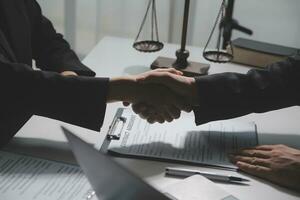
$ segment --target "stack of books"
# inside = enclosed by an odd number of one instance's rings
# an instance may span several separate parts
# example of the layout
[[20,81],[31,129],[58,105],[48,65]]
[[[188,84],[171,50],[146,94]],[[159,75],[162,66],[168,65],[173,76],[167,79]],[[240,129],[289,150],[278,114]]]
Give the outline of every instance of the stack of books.
[[[232,62],[257,67],[265,67],[269,65],[270,64],[283,60],[290,56],[297,55],[295,54],[300,54],[300,49],[293,48],[269,43],[251,40],[242,38],[239,38],[233,41],[232,42],[232,46],[233,50],[234,58]],[[230,45],[227,50],[230,51]]]

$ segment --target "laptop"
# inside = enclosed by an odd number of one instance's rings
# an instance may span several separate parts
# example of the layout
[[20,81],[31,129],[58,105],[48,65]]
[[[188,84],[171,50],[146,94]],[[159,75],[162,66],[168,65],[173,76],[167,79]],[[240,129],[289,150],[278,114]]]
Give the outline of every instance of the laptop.
[[155,189],[140,178],[129,171],[110,158],[106,155],[96,150],[95,148],[78,137],[62,126],[62,128],[64,133],[68,141],[76,159],[78,163],[81,167],[95,192],[95,193],[99,200],[166,200],[175,199],[170,196],[162,193]]

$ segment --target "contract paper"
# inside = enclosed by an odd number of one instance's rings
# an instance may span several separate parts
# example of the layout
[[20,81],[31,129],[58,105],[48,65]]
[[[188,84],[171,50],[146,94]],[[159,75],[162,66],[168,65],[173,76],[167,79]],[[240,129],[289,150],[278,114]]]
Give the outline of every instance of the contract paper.
[[26,200],[83,200],[89,199],[97,200],[93,195],[94,193],[88,181],[85,177],[82,171],[78,166],[61,163],[12,153],[0,151],[0,200],[20,200],[18,199]]
[[152,159],[153,158],[187,162],[220,166],[224,166],[230,168],[235,168],[230,162],[228,158],[229,154],[241,148],[251,147],[257,145],[257,137],[256,126],[253,122],[248,123],[233,121],[222,121],[210,123],[202,126],[197,127],[194,123],[194,119],[190,117],[186,117],[172,123],[160,124],[150,124],[128,110],[124,110],[122,117],[127,120],[126,121],[121,132],[121,138],[118,140],[112,140],[108,148],[108,152],[117,155],[125,155]]

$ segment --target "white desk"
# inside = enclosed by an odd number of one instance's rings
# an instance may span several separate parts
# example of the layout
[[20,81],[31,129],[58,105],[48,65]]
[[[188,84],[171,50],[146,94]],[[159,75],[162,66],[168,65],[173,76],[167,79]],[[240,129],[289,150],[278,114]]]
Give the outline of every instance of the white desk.
[[[132,47],[133,40],[109,37],[106,37],[99,43],[85,59],[83,62],[97,72],[97,76],[112,77],[127,74],[136,74],[148,70],[150,65],[158,55],[169,56],[174,57],[175,50],[179,47],[176,45],[166,45],[163,51],[152,54],[145,54],[135,51]],[[16,151],[21,151],[27,153],[34,154],[53,159],[73,161],[70,151],[65,143],[65,139],[62,132],[58,126],[65,123],[57,121],[35,116],[19,131],[15,140],[12,144]],[[300,109],[296,107],[291,108],[259,115],[253,114],[240,118],[240,120],[247,121],[255,121],[258,127],[259,140],[261,144],[274,144],[281,143],[300,148]],[[300,195],[252,177],[248,177],[251,181],[249,186],[241,186],[229,184],[218,184],[222,187],[237,197],[246,200],[258,199],[287,200],[300,199]],[[164,168],[167,166],[179,166],[172,164],[140,160],[126,159],[116,159],[120,162],[143,178],[155,187],[159,189],[177,181],[180,179],[168,178],[164,177]],[[99,147],[103,140],[117,108],[122,105],[119,103],[108,105],[105,119],[101,134],[78,127],[70,125],[65,125],[77,134]],[[210,73],[231,72],[247,73],[248,68],[233,64],[227,64],[221,65],[211,63],[211,68]],[[202,57],[202,48],[189,48],[191,55],[190,60],[203,62],[207,62]],[[216,171],[212,169],[204,169],[208,171]],[[199,169],[202,167],[190,167],[191,168]],[[234,174],[237,172],[229,172]]]

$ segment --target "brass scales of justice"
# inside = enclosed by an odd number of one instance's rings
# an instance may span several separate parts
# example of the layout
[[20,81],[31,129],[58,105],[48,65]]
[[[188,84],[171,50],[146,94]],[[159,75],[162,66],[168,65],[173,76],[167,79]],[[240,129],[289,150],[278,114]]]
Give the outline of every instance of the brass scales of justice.
[[[226,63],[231,61],[234,55],[232,46],[231,45],[231,40],[232,30],[235,29],[251,35],[252,31],[239,25],[237,21],[233,19],[234,0],[227,0],[222,0],[220,8],[217,17],[203,51],[203,57],[210,62],[221,63]],[[159,57],[151,64],[151,69],[164,68],[172,67],[183,72],[184,75],[192,77],[202,75],[206,75],[211,65],[202,63],[187,61],[190,54],[186,48],[188,25],[189,18],[190,0],[185,0],[181,44],[181,48],[176,51],[176,59],[165,57]],[[143,19],[133,46],[138,51],[148,53],[159,51],[163,49],[164,45],[159,39],[158,21],[156,7],[156,0],[149,0],[145,15]],[[151,23],[151,38],[144,40],[139,39],[146,23],[148,17]],[[211,50],[207,49],[211,42],[211,40],[218,25],[219,25],[219,32],[218,34],[216,48]],[[223,45],[222,42],[222,35],[223,37]]]

